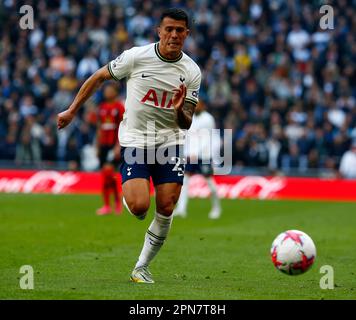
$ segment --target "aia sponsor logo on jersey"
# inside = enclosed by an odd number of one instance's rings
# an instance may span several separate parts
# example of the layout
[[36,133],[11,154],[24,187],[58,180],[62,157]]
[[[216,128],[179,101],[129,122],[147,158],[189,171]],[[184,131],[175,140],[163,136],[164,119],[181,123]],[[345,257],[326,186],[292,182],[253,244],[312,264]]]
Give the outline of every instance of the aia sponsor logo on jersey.
[[141,101],[143,103],[147,103],[145,102],[149,101],[153,102],[154,106],[164,108],[172,108],[173,104],[172,105],[172,101],[171,97],[168,101],[168,93],[167,91],[163,91],[163,93],[161,97],[154,89],[149,89],[145,96],[143,97]]

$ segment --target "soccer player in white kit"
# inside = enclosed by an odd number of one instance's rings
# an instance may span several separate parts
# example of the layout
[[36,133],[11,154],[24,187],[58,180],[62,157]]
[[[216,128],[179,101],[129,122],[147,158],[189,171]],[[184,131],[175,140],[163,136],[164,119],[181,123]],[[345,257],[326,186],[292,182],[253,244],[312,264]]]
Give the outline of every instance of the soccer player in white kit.
[[[140,47],[134,47],[125,51],[114,60],[94,73],[81,87],[73,102],[67,110],[58,114],[57,125],[60,130],[70,123],[80,107],[105,80],[127,78],[127,93],[124,116],[119,128],[119,140],[122,147],[123,164],[120,169],[122,177],[123,201],[128,210],[139,219],[144,219],[150,205],[150,178],[152,178],[155,189],[156,212],[153,220],[146,233],[143,247],[130,279],[135,282],[146,283],[154,283],[148,266],[163,244],[171,227],[173,210],[179,198],[184,176],[184,160],[182,152],[185,138],[185,129],[189,129],[198,99],[198,94],[201,81],[201,72],[196,63],[182,51],[185,40],[189,33],[189,22],[187,14],[182,9],[170,8],[162,13],[158,30],[159,42]],[[152,162],[152,149],[156,156]],[[168,159],[162,163],[161,159]]]
[[221,206],[219,197],[218,197],[216,185],[213,176],[214,171],[213,164],[213,158],[220,150],[220,143],[213,138],[213,131],[215,128],[215,119],[209,112],[205,110],[205,104],[201,99],[196,107],[191,126],[187,133],[185,151],[185,155],[187,159],[186,163],[184,183],[182,187],[180,197],[176,208],[174,211],[174,216],[187,217],[187,207],[189,199],[189,193],[188,195],[190,177],[195,174],[200,174],[204,176],[210,190],[212,206],[208,216],[211,219],[218,219],[221,214]]

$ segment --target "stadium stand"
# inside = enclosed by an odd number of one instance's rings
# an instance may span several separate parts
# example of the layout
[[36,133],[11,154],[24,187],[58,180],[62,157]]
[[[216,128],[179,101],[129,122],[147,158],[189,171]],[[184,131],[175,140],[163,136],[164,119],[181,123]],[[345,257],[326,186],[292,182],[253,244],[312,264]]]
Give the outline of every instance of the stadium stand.
[[[85,105],[75,123],[65,130],[58,132],[56,128],[56,114],[68,106],[82,83],[90,74],[129,47],[155,41],[155,27],[163,7],[176,6],[186,8],[192,19],[191,36],[187,41],[185,50],[202,68],[203,80],[200,95],[206,102],[209,110],[215,117],[218,128],[233,129],[233,173],[244,173],[310,175],[336,175],[343,155],[351,146],[356,137],[356,80],[355,76],[356,54],[356,26],[355,1],[329,1],[334,13],[334,28],[323,30],[320,25],[322,1],[303,1],[261,0],[239,1],[222,0],[206,1],[141,1],[119,0],[73,1],[15,1],[7,0],[0,3],[0,162],[2,166],[45,167],[83,169],[83,165],[93,153],[81,152],[85,147],[94,145],[96,136],[96,106],[102,100],[100,91]],[[25,3],[34,7],[34,30],[22,30],[19,26],[19,8]]]

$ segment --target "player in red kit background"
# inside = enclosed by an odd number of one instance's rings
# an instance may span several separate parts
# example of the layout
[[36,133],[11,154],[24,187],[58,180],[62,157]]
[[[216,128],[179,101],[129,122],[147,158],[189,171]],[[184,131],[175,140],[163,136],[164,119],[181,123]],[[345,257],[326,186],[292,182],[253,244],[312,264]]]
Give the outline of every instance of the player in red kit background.
[[[118,131],[119,125],[122,120],[125,109],[123,103],[120,102],[118,98],[118,86],[114,83],[109,83],[104,88],[103,97],[104,95],[104,101],[99,105],[98,118],[97,144],[98,150],[98,154],[102,175],[102,193],[104,204],[101,208],[97,210],[97,214],[100,215],[110,214],[112,211],[110,204],[110,196],[113,192],[115,203],[114,212],[120,214],[122,210],[121,195],[121,190],[119,191],[117,180],[117,176],[114,169],[119,165],[120,157],[120,145],[118,139]],[[109,162],[108,157],[110,151],[113,151],[113,160]]]

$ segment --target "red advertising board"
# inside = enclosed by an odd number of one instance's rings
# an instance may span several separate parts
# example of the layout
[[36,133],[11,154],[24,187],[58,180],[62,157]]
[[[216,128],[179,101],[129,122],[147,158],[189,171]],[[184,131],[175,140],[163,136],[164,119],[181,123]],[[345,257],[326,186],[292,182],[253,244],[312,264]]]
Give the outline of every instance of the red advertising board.
[[94,173],[76,172],[68,171],[64,172],[58,171],[50,171],[6,170],[0,170],[0,192],[19,193],[51,193],[55,194],[68,193],[93,194],[100,193],[101,187],[101,178],[100,173]]
[[[356,180],[308,178],[272,177],[250,176],[216,176],[215,180],[217,184],[218,193],[221,198],[235,199],[239,198],[258,199],[288,199],[311,200],[333,200],[356,201]],[[67,193],[90,194],[99,194],[101,190],[101,178],[100,173],[45,171],[0,170],[0,192],[13,193],[51,193],[56,194]],[[205,180],[202,176],[197,175],[190,178],[189,189],[190,196],[204,198],[209,196],[209,189]],[[151,184],[151,190],[153,194],[153,188]]]

